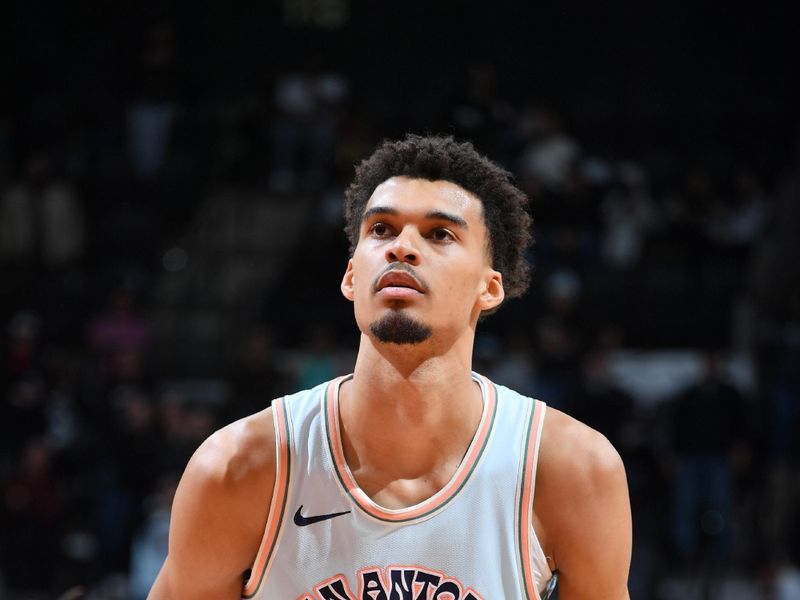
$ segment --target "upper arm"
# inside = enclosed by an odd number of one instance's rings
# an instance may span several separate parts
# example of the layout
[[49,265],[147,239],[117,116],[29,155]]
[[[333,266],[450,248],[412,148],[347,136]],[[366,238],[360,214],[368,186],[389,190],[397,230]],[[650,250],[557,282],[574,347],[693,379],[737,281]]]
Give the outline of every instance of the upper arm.
[[271,411],[265,411],[221,429],[203,443],[190,460],[179,484],[172,507],[169,537],[169,552],[161,572],[149,596],[150,600],[173,600],[181,598],[206,599],[237,599],[241,597],[244,573],[252,564],[257,552],[268,515],[264,507],[269,506],[274,481],[275,465],[275,440]]
[[544,456],[540,455],[540,466],[547,472],[541,487],[537,484],[537,511],[546,531],[549,549],[559,572],[559,597],[563,600],[623,600],[628,598],[627,584],[632,548],[632,523],[626,475],[621,457],[604,436],[560,413],[555,419],[559,434]]

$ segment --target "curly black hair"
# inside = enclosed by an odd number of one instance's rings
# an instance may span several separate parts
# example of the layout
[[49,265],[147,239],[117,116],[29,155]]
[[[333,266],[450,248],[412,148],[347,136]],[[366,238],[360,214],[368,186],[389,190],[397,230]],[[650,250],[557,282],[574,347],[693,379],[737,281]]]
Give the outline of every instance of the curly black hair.
[[523,255],[532,241],[531,228],[532,219],[527,211],[528,199],[512,182],[511,174],[477,152],[470,142],[456,142],[451,136],[423,136],[408,134],[404,140],[383,142],[372,155],[357,165],[354,179],[345,192],[345,230],[350,241],[351,255],[358,242],[361,219],[367,203],[377,186],[394,176],[451,181],[479,198],[483,206],[483,215],[489,234],[489,249],[493,267],[502,274],[506,298],[520,297],[526,290],[530,281],[530,268]]

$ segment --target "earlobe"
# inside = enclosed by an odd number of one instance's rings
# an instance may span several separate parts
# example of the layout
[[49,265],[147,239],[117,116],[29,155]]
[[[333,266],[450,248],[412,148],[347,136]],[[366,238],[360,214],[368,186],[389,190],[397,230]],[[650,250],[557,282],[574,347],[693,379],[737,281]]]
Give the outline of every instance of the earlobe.
[[481,310],[484,311],[493,309],[499,306],[503,301],[505,296],[501,273],[493,270],[481,295]]
[[353,264],[352,259],[348,261],[346,270],[341,283],[340,289],[344,297],[351,301],[355,300],[354,299],[353,282],[354,284]]

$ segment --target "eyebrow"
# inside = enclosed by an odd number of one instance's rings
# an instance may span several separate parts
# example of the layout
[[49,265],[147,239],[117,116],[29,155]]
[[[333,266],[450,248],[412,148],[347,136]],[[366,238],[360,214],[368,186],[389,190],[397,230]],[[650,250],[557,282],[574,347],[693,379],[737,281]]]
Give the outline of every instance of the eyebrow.
[[[429,219],[447,221],[465,229],[468,228],[467,222],[460,216],[442,211],[435,210],[426,213],[425,218]],[[390,215],[395,216],[399,215],[399,211],[395,208],[383,206],[373,206],[365,211],[362,217],[362,222],[377,214]]]

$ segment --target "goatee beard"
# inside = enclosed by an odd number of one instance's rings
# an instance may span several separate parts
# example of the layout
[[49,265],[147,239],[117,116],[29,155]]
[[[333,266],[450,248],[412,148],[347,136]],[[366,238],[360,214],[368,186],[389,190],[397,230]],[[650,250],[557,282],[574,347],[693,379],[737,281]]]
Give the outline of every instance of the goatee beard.
[[409,317],[404,312],[392,312],[370,324],[370,330],[375,337],[380,341],[384,343],[405,344],[418,344],[423,342],[431,337],[432,331],[430,327]]

